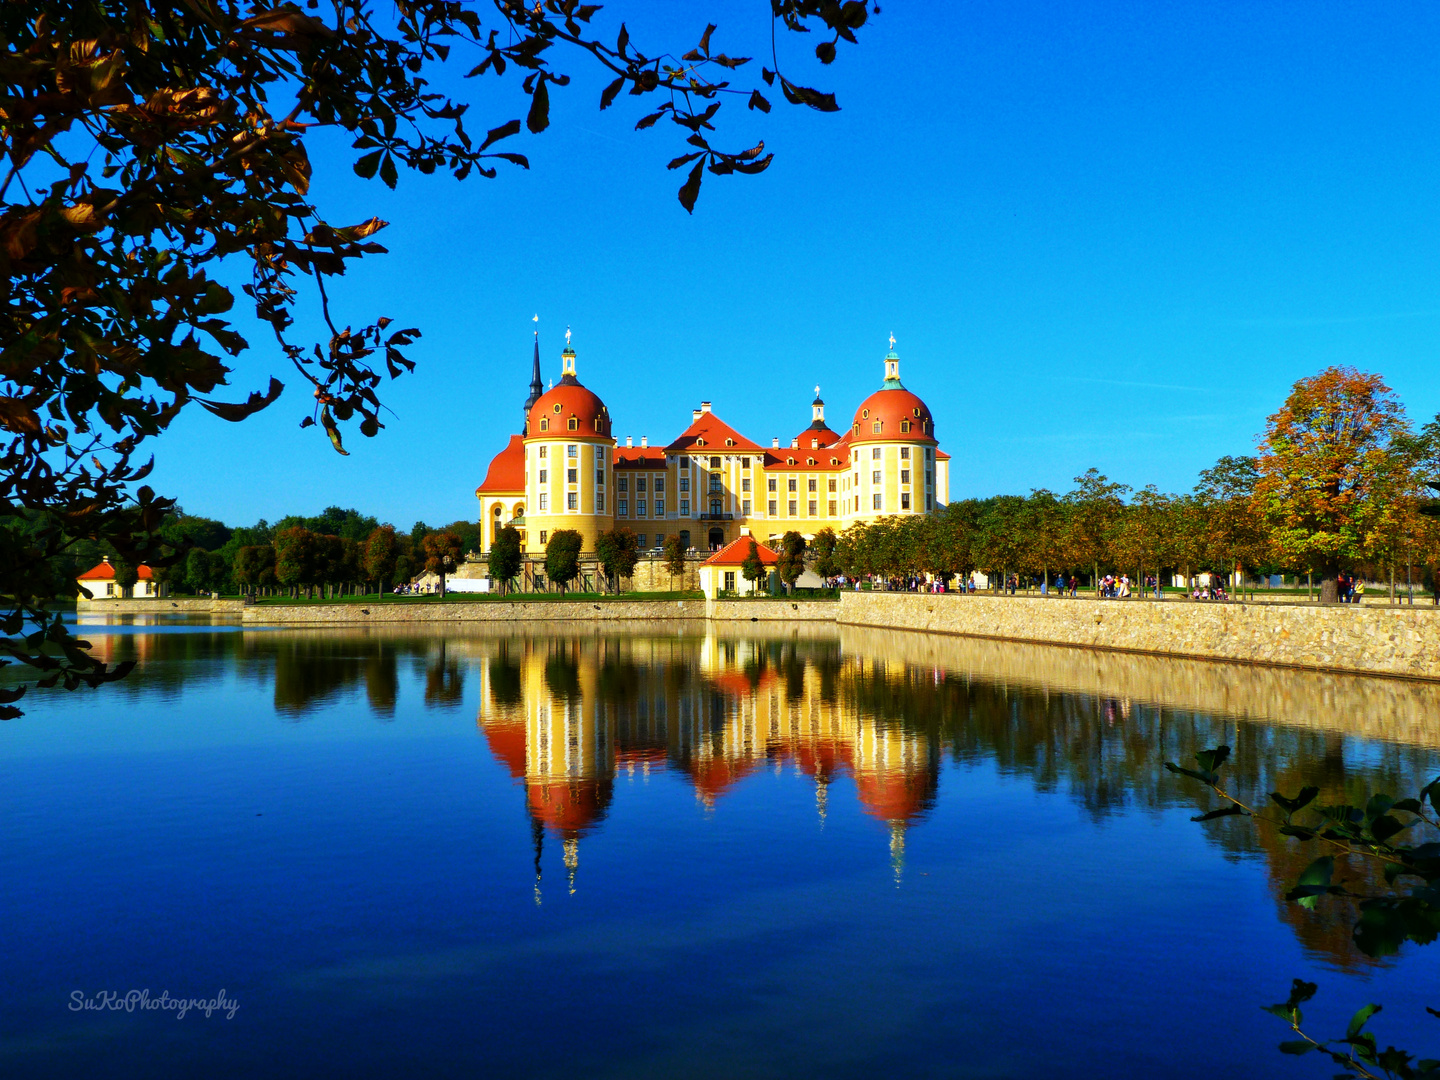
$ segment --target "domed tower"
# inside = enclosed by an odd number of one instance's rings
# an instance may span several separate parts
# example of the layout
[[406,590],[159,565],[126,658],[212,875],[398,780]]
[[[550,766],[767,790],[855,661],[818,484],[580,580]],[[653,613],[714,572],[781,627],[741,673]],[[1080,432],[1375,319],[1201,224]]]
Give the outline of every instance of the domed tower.
[[528,411],[524,435],[527,540],[530,551],[541,552],[555,530],[573,529],[584,537],[583,550],[594,552],[598,535],[612,527],[614,509],[610,498],[614,443],[609,412],[603,401],[576,378],[576,354],[570,344],[567,330],[567,344],[562,354],[562,377],[558,383],[537,398]]
[[892,515],[933,513],[937,505],[936,464],[937,443],[931,411],[919,397],[903,387],[899,375],[899,359],[891,335],[891,349],[884,358],[885,376],[882,386],[863,401],[856,412],[847,440],[850,458],[850,473],[844,517],[850,522],[871,520]]

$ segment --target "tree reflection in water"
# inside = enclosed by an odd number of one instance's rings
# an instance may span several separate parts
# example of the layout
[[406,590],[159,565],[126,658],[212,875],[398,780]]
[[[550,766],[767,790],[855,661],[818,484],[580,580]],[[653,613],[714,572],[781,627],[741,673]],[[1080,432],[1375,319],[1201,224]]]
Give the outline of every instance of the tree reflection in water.
[[[378,629],[94,636],[105,661],[138,660],[140,673],[104,693],[174,695],[189,681],[231,677],[273,682],[275,710],[290,722],[351,699],[362,685],[371,715],[389,721],[404,691],[401,664],[413,666],[426,708],[455,709],[472,689],[480,734],[523,791],[536,846],[537,900],[544,833],[560,839],[573,889],[582,837],[601,826],[614,798],[616,774],[674,769],[712,812],[747,776],[764,769],[790,769],[811,779],[822,821],[835,779],[849,777],[864,811],[887,825],[897,880],[903,869],[904,839],[940,797],[942,762],[988,761],[1042,791],[1065,794],[1096,820],[1128,810],[1208,809],[1207,796],[1159,767],[1223,742],[1232,746],[1231,791],[1252,804],[1312,782],[1322,787],[1321,802],[1362,802],[1369,791],[1417,791],[1434,771],[1440,739],[1440,686],[1302,673],[829,627],[768,633],[752,628],[662,635],[648,624],[599,630],[537,627],[519,635],[482,632],[427,637]],[[1308,950],[1346,969],[1370,963],[1349,944],[1353,914],[1341,900],[1323,901],[1312,914],[1280,898],[1314,853],[1268,830],[1227,817],[1202,825],[1211,841],[1233,857],[1263,859],[1279,911]]]

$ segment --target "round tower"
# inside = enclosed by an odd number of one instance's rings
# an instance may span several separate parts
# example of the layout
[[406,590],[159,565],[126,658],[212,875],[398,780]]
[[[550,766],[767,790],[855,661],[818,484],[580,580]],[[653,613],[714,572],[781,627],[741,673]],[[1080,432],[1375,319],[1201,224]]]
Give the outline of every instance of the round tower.
[[615,446],[608,410],[603,401],[576,378],[576,353],[570,345],[567,330],[567,344],[562,353],[562,376],[558,383],[537,398],[527,412],[524,436],[527,541],[532,551],[542,552],[550,536],[557,530],[572,529],[582,534],[584,551],[594,552],[599,534],[613,527],[613,451]]
[[932,413],[919,397],[903,387],[899,375],[899,359],[891,336],[891,349],[884,358],[885,376],[882,387],[867,397],[856,411],[848,438],[850,457],[850,475],[844,516],[850,521],[869,520],[892,515],[925,514],[936,507],[936,441]]

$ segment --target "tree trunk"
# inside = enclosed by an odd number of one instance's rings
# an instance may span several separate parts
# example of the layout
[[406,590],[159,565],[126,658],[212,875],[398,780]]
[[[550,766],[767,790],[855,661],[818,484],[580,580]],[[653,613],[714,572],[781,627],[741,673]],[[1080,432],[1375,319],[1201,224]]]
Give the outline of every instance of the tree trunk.
[[1326,572],[1325,576],[1321,579],[1319,599],[1320,603],[1335,603],[1338,599],[1338,583],[1336,575],[1331,572]]
[[1393,561],[1389,567],[1389,601],[1392,607],[1395,603],[1395,578]]
[[1307,571],[1307,602],[1313,602],[1314,598],[1313,585],[1313,574],[1311,571]]

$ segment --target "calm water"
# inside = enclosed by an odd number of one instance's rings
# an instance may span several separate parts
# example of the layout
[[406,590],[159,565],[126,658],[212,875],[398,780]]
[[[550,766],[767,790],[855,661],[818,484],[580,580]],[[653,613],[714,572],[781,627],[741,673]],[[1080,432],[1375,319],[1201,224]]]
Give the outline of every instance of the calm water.
[[[28,715],[0,727],[0,1076],[37,1076],[925,1077],[1325,1077],[1332,1069],[1274,1051],[1287,1030],[1257,1007],[1283,998],[1295,975],[1321,983],[1310,1027],[1332,1036],[1360,1003],[1380,1000],[1379,1038],[1433,1053],[1440,1043],[1422,1005],[1440,1005],[1440,945],[1376,965],[1353,952],[1344,910],[1307,914],[1277,898],[1308,857],[1295,846],[1228,821],[1192,824],[1204,797],[1160,768],[1223,740],[1237,747],[1236,788],[1253,797],[1318,781],[1332,800],[1375,788],[1413,792],[1440,769],[1440,688],[830,628],[775,634],[638,627],[441,637],[371,631],[242,630],[184,625],[84,628],[109,657],[141,661],[135,676],[103,691],[27,697]],[[72,999],[132,991],[235,1002],[236,1014],[72,1010]]]

